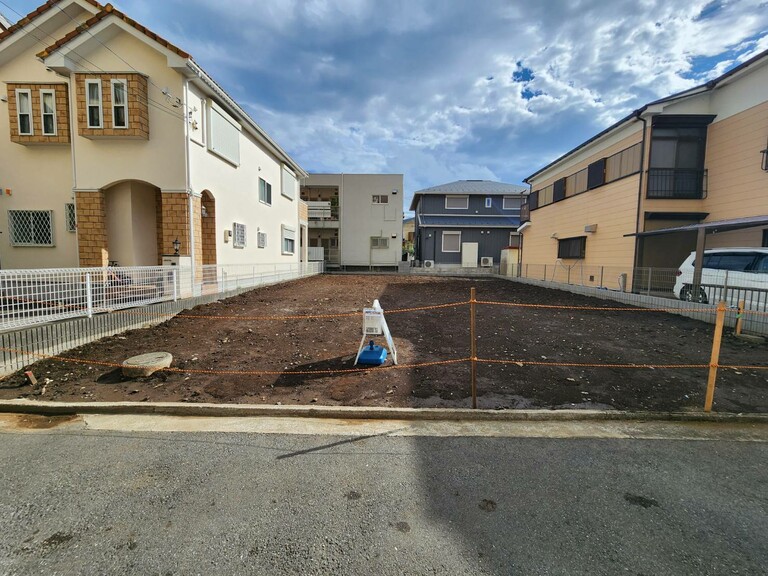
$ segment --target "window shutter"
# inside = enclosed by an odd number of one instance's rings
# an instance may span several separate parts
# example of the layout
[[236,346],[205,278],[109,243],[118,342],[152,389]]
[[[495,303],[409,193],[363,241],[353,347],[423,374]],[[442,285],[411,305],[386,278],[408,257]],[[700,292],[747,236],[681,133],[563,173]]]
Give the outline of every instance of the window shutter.
[[553,195],[553,201],[556,202],[563,200],[565,197],[565,178],[562,178],[554,182]]
[[605,159],[603,158],[589,165],[588,170],[588,189],[593,189],[605,183]]
[[539,193],[540,192],[537,191],[533,192],[529,195],[528,200],[529,210],[534,210],[538,208],[538,197]]

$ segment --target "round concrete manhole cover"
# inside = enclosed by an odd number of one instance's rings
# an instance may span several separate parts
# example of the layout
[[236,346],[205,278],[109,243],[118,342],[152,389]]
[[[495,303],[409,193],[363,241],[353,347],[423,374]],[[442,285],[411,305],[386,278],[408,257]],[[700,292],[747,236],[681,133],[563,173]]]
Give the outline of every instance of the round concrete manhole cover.
[[132,357],[124,361],[122,365],[122,372],[125,377],[133,378],[150,376],[155,372],[171,366],[173,358],[171,354],[166,352],[153,352]]

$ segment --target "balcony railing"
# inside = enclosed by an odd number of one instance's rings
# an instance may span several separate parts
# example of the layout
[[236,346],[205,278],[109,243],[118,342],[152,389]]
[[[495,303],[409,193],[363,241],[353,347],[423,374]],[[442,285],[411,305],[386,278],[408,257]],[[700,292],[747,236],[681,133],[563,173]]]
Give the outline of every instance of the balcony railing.
[[520,223],[522,224],[530,221],[530,208],[528,202],[524,202],[521,206],[520,211]]
[[331,202],[327,201],[307,201],[309,221],[325,220],[336,221],[339,219],[339,206],[331,206]]
[[663,168],[649,168],[648,173],[647,198],[652,199],[701,199],[706,197],[706,180],[707,170]]

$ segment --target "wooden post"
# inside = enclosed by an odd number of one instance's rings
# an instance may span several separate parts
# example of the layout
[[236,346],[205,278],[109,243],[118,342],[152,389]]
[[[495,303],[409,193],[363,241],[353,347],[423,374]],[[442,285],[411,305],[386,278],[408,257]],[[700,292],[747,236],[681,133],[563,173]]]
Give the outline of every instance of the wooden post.
[[743,319],[745,304],[745,300],[740,300],[738,303],[738,307],[737,318],[735,328],[735,332],[736,336],[741,335],[742,329]]
[[712,408],[714,395],[717,372],[717,365],[719,361],[719,357],[726,307],[724,301],[719,301],[717,308],[717,312],[710,363],[704,411],[711,412]]
[[475,327],[476,317],[476,290],[473,286],[470,293],[470,328],[471,350],[470,356],[471,358],[471,383],[472,405],[473,410],[477,408],[476,366],[477,359],[476,340],[476,331]]

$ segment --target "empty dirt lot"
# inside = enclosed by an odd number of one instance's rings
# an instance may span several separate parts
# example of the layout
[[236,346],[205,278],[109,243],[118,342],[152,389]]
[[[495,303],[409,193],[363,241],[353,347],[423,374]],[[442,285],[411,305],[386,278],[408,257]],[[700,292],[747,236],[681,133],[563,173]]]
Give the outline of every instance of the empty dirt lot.
[[[32,387],[21,372],[0,381],[0,398],[26,397],[43,400],[82,401],[166,401],[444,407],[470,407],[470,370],[468,362],[397,368],[380,367],[358,372],[337,372],[350,369],[361,337],[362,308],[379,298],[398,349],[398,361],[405,365],[469,358],[469,309],[468,305],[395,313],[399,309],[468,301],[471,286],[476,288],[478,300],[531,304],[608,307],[623,307],[616,303],[501,280],[369,275],[326,275],[259,289],[210,305],[197,307],[156,327],[132,331],[84,346],[63,355],[79,361],[42,360],[31,367],[39,382]],[[703,407],[707,368],[631,368],[528,365],[524,362],[559,363],[680,365],[709,363],[713,329],[710,325],[660,312],[557,309],[477,305],[478,358],[510,361],[505,364],[479,363],[477,373],[479,408],[606,408],[662,411],[699,410]],[[768,369],[720,369],[714,409],[725,412],[768,412]],[[126,381],[110,363],[118,365],[128,357],[156,350],[173,353],[175,370]],[[768,366],[768,347],[735,340],[726,329],[720,364]],[[263,317],[332,315],[313,318],[267,318]]]

